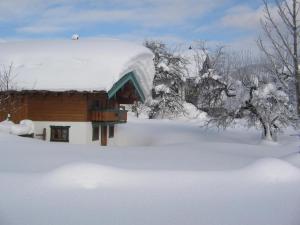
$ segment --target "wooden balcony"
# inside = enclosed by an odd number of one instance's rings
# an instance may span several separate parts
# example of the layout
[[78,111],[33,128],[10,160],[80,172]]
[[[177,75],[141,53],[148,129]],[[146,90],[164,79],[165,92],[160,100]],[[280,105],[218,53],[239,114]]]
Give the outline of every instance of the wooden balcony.
[[127,111],[123,108],[119,108],[121,109],[107,109],[103,110],[99,109],[95,109],[91,111],[91,121],[94,122],[114,123],[126,123],[127,121]]

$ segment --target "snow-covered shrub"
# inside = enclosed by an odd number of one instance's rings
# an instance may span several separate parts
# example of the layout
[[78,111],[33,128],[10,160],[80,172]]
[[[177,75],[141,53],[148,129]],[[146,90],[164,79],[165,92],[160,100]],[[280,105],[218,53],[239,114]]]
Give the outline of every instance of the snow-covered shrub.
[[153,101],[149,105],[150,107],[149,118],[171,118],[175,117],[183,111],[183,104],[184,102],[183,93],[185,70],[186,61],[183,57],[176,53],[174,53],[169,49],[168,49],[164,43],[156,41],[146,41],[145,46],[149,48],[154,54],[155,76],[153,82],[153,88],[152,93]]
[[155,92],[157,97],[150,102],[150,107],[151,109],[149,113],[149,118],[174,118],[178,116],[180,114],[184,112],[184,108],[183,106],[184,102],[177,93],[165,87],[165,88],[159,90]]
[[151,110],[150,105],[152,100],[148,99],[144,102],[146,103],[139,102],[141,101],[136,102],[131,106],[131,110],[135,115],[138,118],[142,116],[148,118],[148,116]]

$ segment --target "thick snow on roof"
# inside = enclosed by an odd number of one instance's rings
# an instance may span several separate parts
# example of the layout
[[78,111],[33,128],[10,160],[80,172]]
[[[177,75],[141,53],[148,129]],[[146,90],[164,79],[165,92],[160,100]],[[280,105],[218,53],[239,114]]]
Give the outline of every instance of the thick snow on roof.
[[62,91],[68,90],[89,91],[98,91],[103,90],[107,91],[124,75],[130,72],[134,72],[138,81],[146,96],[150,94],[150,90],[152,86],[152,81],[154,76],[153,55],[148,49],[140,45],[124,41],[113,39],[81,39],[79,40],[29,41],[0,43],[0,65],[8,65],[13,63],[15,73],[17,74],[15,78],[16,85],[19,90],[39,90]]

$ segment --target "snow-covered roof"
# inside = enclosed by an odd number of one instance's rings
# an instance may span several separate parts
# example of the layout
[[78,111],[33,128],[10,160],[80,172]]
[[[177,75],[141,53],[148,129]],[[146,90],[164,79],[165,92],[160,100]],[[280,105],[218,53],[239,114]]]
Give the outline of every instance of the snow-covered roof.
[[201,69],[202,69],[203,64],[207,56],[205,52],[199,49],[188,49],[188,50],[181,52],[181,56],[183,56],[187,61],[188,59],[188,64],[186,65],[188,74],[187,75],[186,73],[187,77],[194,78],[198,77]]
[[67,40],[35,41],[12,42],[0,43],[0,65],[8,65],[13,63],[14,72],[16,75],[15,80],[18,90],[39,90],[62,91],[70,90],[85,91],[109,91],[116,82],[127,73],[133,72],[145,95],[149,95],[154,75],[153,55],[148,49],[141,45],[124,41],[113,39],[81,39],[77,41]]

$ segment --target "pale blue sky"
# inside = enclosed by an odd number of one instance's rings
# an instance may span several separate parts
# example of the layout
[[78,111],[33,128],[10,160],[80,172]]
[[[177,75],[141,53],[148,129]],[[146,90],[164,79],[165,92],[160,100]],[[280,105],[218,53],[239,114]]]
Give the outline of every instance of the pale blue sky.
[[36,39],[69,38],[75,33],[79,33],[82,38],[87,37],[96,37],[101,36],[135,40],[141,40],[152,38],[169,41],[190,42],[194,40],[206,40],[210,42],[222,42],[242,46],[253,43],[258,33],[259,27],[259,19],[262,13],[262,0],[256,0],[145,0],[50,0],[0,0],[0,39],[8,40],[13,39]]

